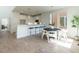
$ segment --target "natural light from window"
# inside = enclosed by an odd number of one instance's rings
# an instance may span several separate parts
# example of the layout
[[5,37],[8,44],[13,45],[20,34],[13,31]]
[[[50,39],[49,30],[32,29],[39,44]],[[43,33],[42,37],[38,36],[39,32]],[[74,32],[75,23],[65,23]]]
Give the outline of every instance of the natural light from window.
[[56,43],[55,44],[68,48],[71,48],[73,41],[72,39],[66,39],[56,40],[50,39],[51,44],[52,43]]

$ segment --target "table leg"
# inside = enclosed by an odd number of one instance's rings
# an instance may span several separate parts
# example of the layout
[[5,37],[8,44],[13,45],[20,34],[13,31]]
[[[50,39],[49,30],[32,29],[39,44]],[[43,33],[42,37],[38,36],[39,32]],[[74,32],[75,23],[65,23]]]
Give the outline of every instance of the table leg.
[[58,39],[58,34],[59,34],[57,30],[57,41]]

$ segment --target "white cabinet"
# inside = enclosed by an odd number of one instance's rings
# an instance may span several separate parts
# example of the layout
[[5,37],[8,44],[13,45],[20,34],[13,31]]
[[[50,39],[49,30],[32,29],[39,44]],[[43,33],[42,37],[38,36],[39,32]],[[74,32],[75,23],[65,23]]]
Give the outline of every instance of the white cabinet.
[[[35,35],[41,32],[42,32],[43,28],[40,28],[40,26],[45,26],[43,25],[18,25],[17,28],[17,34],[16,32],[17,37],[16,35],[17,39],[20,38],[32,35]],[[31,27],[32,27],[32,29],[28,29]],[[37,28],[36,29],[36,27],[37,27]]]

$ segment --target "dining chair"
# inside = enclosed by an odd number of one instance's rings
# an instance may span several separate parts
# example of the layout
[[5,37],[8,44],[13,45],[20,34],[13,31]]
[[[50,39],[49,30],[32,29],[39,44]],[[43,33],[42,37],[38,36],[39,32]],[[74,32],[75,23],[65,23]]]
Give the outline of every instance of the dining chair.
[[59,38],[60,40],[69,38],[67,36],[67,34],[68,30],[66,29],[61,29],[61,31],[59,31]]
[[49,43],[50,39],[57,39],[57,32],[55,31],[49,31],[43,30],[42,36],[42,40],[44,36],[46,36]]

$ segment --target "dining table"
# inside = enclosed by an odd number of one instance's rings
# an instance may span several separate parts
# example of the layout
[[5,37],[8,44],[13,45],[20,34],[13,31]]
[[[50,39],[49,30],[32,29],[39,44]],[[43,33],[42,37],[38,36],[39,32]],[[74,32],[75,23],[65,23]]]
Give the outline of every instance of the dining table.
[[52,28],[48,27],[50,28],[44,28],[45,31],[46,29],[46,31],[51,33],[52,35],[53,32],[57,32],[57,41],[59,36],[59,31],[62,29],[58,28]]

